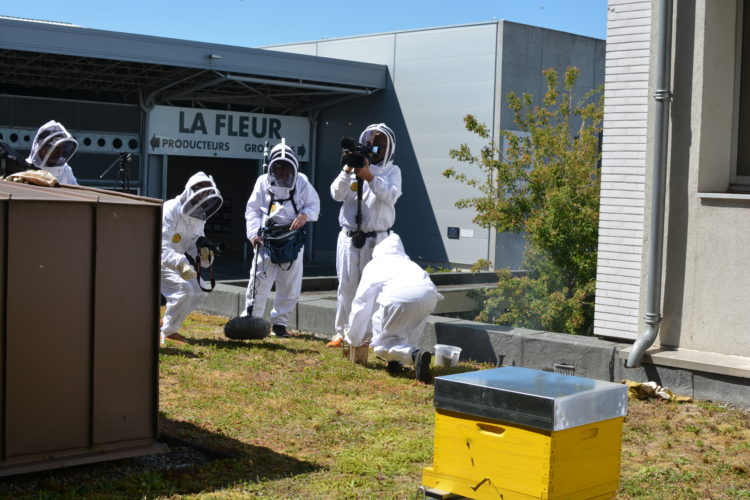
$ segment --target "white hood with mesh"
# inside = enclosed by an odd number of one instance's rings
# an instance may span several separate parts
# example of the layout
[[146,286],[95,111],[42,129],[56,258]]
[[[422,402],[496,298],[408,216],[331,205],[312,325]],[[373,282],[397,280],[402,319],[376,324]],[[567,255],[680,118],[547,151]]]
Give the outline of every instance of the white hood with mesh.
[[362,144],[371,143],[373,135],[377,132],[383,133],[387,138],[387,144],[384,158],[381,164],[386,165],[392,162],[394,157],[396,144],[394,132],[384,123],[379,123],[370,125],[362,132],[359,138],[359,142]]
[[[293,150],[282,140],[282,142],[273,147],[269,155],[268,168],[268,188],[273,194],[275,199],[280,200],[290,199],[292,190],[295,188],[298,175],[299,166],[299,162]],[[292,170],[291,175],[285,179],[281,179],[276,176],[276,167],[281,164],[291,165]]]
[[[78,146],[77,142],[61,123],[51,120],[40,127],[33,141],[27,162],[34,167],[46,170],[50,172],[59,180],[63,182],[65,168],[70,168],[67,164],[77,150]],[[57,153],[57,158],[52,159],[53,153]]]
[[218,211],[223,203],[223,200],[215,183],[212,177],[202,172],[198,172],[189,178],[187,182],[184,190],[179,199],[182,214],[203,220],[207,220]]

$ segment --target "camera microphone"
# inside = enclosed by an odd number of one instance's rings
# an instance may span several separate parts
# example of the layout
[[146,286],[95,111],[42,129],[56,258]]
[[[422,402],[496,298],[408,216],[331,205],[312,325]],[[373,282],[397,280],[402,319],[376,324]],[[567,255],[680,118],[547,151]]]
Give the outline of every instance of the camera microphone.
[[356,148],[358,144],[352,137],[342,137],[340,143],[342,149],[351,150],[357,149]]

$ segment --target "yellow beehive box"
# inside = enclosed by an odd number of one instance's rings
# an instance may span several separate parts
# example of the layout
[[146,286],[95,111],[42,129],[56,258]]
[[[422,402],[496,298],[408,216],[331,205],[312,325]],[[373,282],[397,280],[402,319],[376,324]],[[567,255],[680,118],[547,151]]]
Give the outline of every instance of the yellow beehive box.
[[594,499],[615,497],[619,481],[622,423],[628,400],[624,385],[516,367],[508,367],[436,378],[435,387],[436,410],[433,466],[423,469],[423,486],[475,499]]

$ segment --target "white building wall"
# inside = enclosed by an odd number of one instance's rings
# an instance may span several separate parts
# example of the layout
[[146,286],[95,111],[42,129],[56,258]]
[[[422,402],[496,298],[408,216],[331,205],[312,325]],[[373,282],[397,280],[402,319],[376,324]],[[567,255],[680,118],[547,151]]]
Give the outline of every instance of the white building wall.
[[651,32],[651,2],[634,0],[609,0],[605,74],[604,130],[602,150],[602,177],[600,211],[600,222],[594,331],[595,335],[626,339],[636,339],[639,321],[644,223],[644,191],[646,164],[649,63]]
[[[449,157],[449,151],[465,142],[477,154],[487,141],[466,131],[463,118],[470,113],[492,128],[497,86],[496,69],[498,50],[498,21],[480,24],[398,32],[266,47],[270,49],[387,65],[422,179],[428,195],[430,206],[424,208],[434,214],[439,234],[405,235],[422,239],[425,245],[439,245],[444,247],[450,263],[471,264],[478,260],[491,258],[489,247],[490,231],[473,223],[474,211],[455,209],[457,200],[478,196],[480,191],[442,176],[444,169],[461,165]],[[459,227],[460,239],[448,239],[447,227]],[[399,140],[405,140],[397,136],[396,163],[405,168],[399,158]],[[410,257],[421,260],[427,257],[417,252]],[[397,218],[408,216],[397,209]],[[404,194],[409,196],[409,186],[404,185]]]

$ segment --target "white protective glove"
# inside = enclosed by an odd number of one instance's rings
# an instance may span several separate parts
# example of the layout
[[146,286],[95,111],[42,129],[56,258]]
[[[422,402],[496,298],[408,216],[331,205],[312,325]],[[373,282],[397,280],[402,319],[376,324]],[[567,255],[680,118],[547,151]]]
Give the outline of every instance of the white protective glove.
[[200,253],[199,255],[203,263],[204,262],[211,262],[214,256],[214,253],[207,247],[204,247],[200,248]]
[[192,265],[188,263],[183,263],[178,269],[181,278],[187,281],[194,279],[198,276]]

